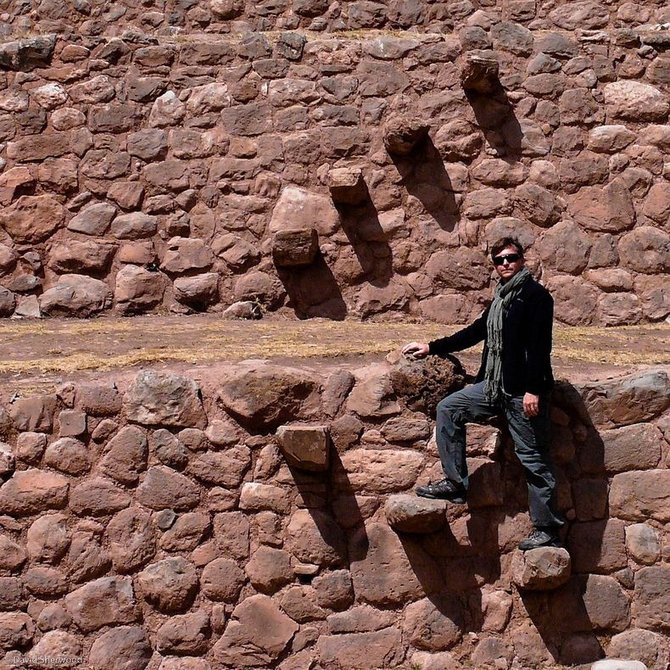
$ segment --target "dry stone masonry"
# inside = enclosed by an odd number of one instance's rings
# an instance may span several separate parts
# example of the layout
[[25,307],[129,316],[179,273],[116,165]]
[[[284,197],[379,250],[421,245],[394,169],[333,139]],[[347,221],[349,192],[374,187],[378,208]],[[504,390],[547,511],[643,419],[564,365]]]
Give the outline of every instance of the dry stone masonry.
[[453,361],[409,362],[392,358],[351,370],[342,367],[285,367],[254,360],[222,367],[218,382],[205,385],[173,372],[141,371],[125,389],[108,382],[65,384],[53,395],[17,398],[0,408],[0,667],[27,668],[84,667],[96,670],[202,670],[253,668],[288,670],[441,670],[539,668],[573,663],[589,667],[666,670],[670,661],[670,569],[668,558],[670,507],[670,381],[666,369],[651,369],[618,379],[576,386],[559,382],[552,411],[553,453],[559,480],[559,506],[567,518],[566,549],[543,548],[521,554],[515,547],[530,529],[523,475],[505,430],[492,425],[469,427],[471,486],[467,507],[415,497],[415,484],[440,476],[430,419],[437,389],[425,382],[438,376],[445,390],[461,387],[463,370]]
[[180,313],[209,310],[247,319],[278,311],[301,317],[366,318],[389,312],[451,323],[468,321],[490,295],[491,279],[486,253],[492,239],[513,232],[528,246],[530,266],[555,295],[557,316],[564,323],[617,325],[664,320],[670,313],[667,276],[670,266],[670,129],[670,11],[662,0],[632,2],[529,0],[335,0],[207,0],[152,0],[109,3],[98,0],[1,0],[0,11],[0,316],[90,316],[110,311],[125,315],[167,310]]

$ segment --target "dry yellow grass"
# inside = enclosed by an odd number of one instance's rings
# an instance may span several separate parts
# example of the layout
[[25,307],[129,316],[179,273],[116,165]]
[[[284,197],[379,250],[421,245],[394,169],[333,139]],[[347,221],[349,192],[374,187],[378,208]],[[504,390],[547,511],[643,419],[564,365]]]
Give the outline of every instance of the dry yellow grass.
[[[194,364],[255,358],[308,359],[383,355],[411,340],[428,340],[455,331],[457,328],[433,323],[371,322],[314,320],[309,321],[267,320],[256,322],[223,321],[213,316],[198,317],[143,317],[131,319],[102,319],[89,321],[55,320],[36,322],[5,322],[0,324],[0,374],[67,373],[78,371],[106,371],[161,362],[181,362]],[[625,365],[670,364],[670,326],[665,324],[616,328],[570,327],[556,326],[554,355],[557,359],[594,364]]]

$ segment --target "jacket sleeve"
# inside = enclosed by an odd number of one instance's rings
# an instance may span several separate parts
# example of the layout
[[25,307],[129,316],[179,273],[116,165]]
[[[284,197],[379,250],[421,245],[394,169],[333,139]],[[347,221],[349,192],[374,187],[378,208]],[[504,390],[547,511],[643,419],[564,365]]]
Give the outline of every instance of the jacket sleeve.
[[487,319],[489,308],[487,308],[482,315],[471,324],[465,328],[449,336],[429,342],[429,353],[435,355],[442,356],[447,354],[464,350],[482,341],[486,338],[487,330]]
[[549,292],[543,291],[529,308],[530,317],[528,327],[528,332],[526,356],[526,376],[525,391],[539,396],[546,388],[547,382],[547,371],[551,370],[550,360],[552,345],[553,300]]

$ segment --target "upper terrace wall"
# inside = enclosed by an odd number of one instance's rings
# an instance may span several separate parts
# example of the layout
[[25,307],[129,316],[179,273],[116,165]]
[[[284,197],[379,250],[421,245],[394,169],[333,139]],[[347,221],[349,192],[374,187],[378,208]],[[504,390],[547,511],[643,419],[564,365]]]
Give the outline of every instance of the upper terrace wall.
[[[528,246],[531,266],[555,294],[558,318],[570,324],[621,324],[664,319],[670,312],[666,275],[670,267],[669,98],[670,72],[668,10],[660,3],[492,3],[258,2],[175,3],[164,6],[76,2],[72,6],[46,0],[40,3],[7,3],[2,26],[8,41],[0,50],[0,228],[0,315],[89,315],[112,308],[120,312],[219,310],[239,300],[256,300],[267,310],[283,309],[301,316],[366,317],[382,312],[410,313],[448,322],[466,322],[491,294],[486,248],[491,239],[512,231]],[[471,54],[492,50],[500,71],[466,94],[461,79]],[[407,156],[398,138],[403,132],[421,140]]]
[[[471,483],[467,507],[414,497],[413,485],[440,477],[427,399],[411,380],[422,379],[421,363],[328,369],[294,368],[249,361],[220,368],[220,382],[199,385],[189,377],[145,370],[121,390],[109,383],[67,384],[49,396],[15,398],[0,411],[0,668],[86,667],[95,670],[203,670],[265,668],[284,670],[442,670],[536,668],[591,662],[606,655],[643,661],[650,670],[667,670],[670,659],[670,543],[670,379],[659,369],[577,387],[559,383],[552,412],[554,457],[559,483],[558,505],[567,518],[565,549],[538,549],[523,555],[514,547],[529,531],[524,477],[505,432],[491,426],[468,429]],[[429,361],[431,377],[442,369],[443,392],[463,382],[452,366]]]

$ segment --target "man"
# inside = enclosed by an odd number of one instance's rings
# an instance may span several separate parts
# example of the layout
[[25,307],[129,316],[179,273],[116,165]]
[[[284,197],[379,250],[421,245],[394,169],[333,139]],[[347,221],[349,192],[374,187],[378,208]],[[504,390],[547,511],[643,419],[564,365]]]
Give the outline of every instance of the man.
[[418,487],[416,491],[419,496],[464,504],[468,486],[465,423],[482,422],[499,413],[505,414],[518,457],[525,470],[528,489],[529,509],[535,531],[518,546],[523,550],[546,546],[560,546],[559,528],[564,524],[554,509],[553,500],[556,483],[552,470],[549,452],[549,395],[553,382],[550,358],[552,335],[553,301],[548,291],[533,279],[525,264],[523,247],[515,238],[505,237],[492,246],[491,255],[495,270],[500,279],[492,303],[476,321],[453,335],[427,343],[411,342],[403,348],[402,353],[412,358],[422,358],[430,354],[439,356],[465,349],[484,340],[482,363],[474,384],[446,397],[437,406],[436,429],[437,446],[445,478],[438,482]]

